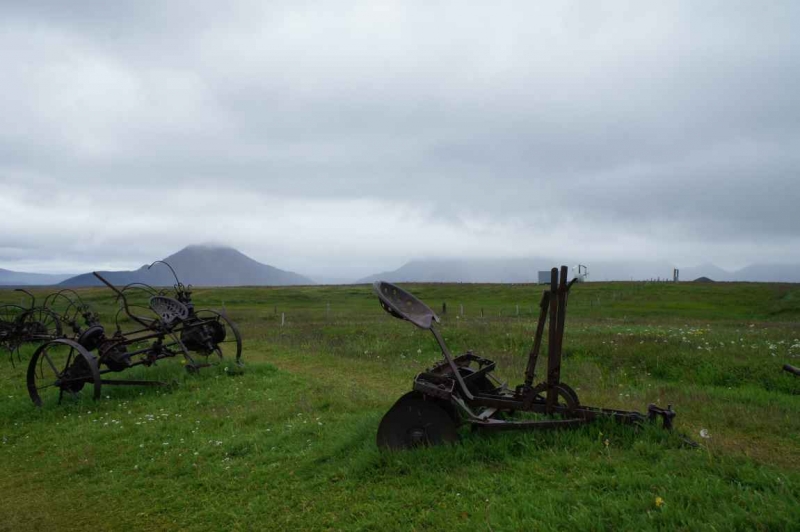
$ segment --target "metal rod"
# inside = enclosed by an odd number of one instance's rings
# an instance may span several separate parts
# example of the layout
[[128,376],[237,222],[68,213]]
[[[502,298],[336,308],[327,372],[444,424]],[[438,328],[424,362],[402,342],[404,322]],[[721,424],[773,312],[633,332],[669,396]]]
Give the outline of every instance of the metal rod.
[[550,321],[548,335],[548,359],[547,382],[547,409],[549,413],[557,405],[557,393],[555,388],[558,384],[558,370],[561,362],[558,360],[557,331],[557,325],[558,301],[557,297],[558,285],[558,272],[557,268],[551,268],[551,278],[549,304],[549,317]]
[[463,394],[468,400],[472,400],[474,397],[469,390],[464,381],[458,369],[458,367],[455,363],[452,356],[443,339],[435,327],[431,326],[430,330],[434,336],[442,351],[443,355],[447,361],[453,373],[454,377],[457,381]]
[[148,270],[150,270],[155,264],[160,263],[165,265],[169,268],[173,275],[176,281],[176,286],[178,287],[182,287],[182,283],[179,280],[175,271],[170,264],[162,260],[157,260],[148,266]]
[[567,284],[568,267],[562,265],[560,275],[558,291],[558,317],[556,342],[557,348],[557,365],[550,370],[555,373],[554,380],[556,384],[560,384],[560,370],[562,358],[562,353],[563,339],[565,327],[567,293],[568,289]]
[[35,296],[27,290],[21,288],[17,288],[13,290],[15,291],[24,293],[31,298],[31,303],[29,309],[33,309],[35,306]]
[[536,420],[514,421],[503,421],[491,419],[485,420],[470,420],[467,421],[473,426],[485,429],[499,431],[521,429],[554,429],[576,427],[586,423],[585,419],[556,419]]
[[110,380],[102,379],[100,384],[115,385],[133,385],[156,386],[168,386],[170,384],[159,381],[137,380],[120,380],[112,379]]
[[93,275],[111,289],[122,299],[124,308],[127,315],[132,319],[141,325],[147,328],[149,325],[141,319],[130,312],[127,300],[123,292],[119,290],[112,284],[103,277],[97,272],[93,272]]
[[549,292],[544,291],[540,303],[540,313],[538,321],[537,328],[534,339],[534,343],[529,355],[527,367],[525,373],[525,386],[531,386],[535,377],[535,370],[539,355],[547,314],[549,303]]

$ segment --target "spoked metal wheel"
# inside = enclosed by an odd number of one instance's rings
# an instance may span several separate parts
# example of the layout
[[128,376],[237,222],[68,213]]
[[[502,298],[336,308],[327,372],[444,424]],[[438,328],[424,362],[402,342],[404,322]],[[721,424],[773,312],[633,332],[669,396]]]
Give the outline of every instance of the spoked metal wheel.
[[65,396],[71,398],[77,398],[80,392],[85,389],[95,400],[100,398],[101,390],[101,380],[96,358],[79,344],[67,339],[54,339],[40,346],[34,353],[28,365],[27,378],[28,391],[32,401],[37,406],[42,406],[44,402],[52,400],[61,403]]
[[61,322],[57,314],[50,310],[45,308],[37,307],[26,311],[20,318],[22,327],[25,334],[25,341],[33,342],[37,342],[49,340],[61,337],[62,333]]
[[17,305],[6,304],[0,306],[0,346],[11,354],[16,351],[19,346],[23,332],[22,328],[20,327],[21,319],[27,309]]
[[244,366],[241,359],[242,347],[241,335],[237,327],[225,314],[212,310],[201,310],[196,313],[197,323],[189,325],[181,332],[181,339],[184,344],[192,353],[205,357],[205,364],[216,364],[229,361],[234,363],[238,366]]
[[427,399],[421,394],[417,392],[409,392],[400,398],[385,415],[381,421],[377,435],[377,443],[380,448],[397,450],[423,446],[439,445],[454,442],[458,440],[457,426],[451,415],[434,400]]
[[18,305],[8,304],[0,305],[0,324],[10,325],[14,323],[27,309]]

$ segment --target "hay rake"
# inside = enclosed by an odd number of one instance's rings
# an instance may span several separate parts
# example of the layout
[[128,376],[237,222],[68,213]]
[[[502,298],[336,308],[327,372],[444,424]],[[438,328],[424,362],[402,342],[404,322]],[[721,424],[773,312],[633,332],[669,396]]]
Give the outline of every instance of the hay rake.
[[82,299],[78,293],[71,289],[66,288],[47,295],[44,301],[43,306],[57,316],[63,328],[65,327],[70,331],[73,338],[78,338],[87,327],[91,327],[100,324],[99,319],[99,315]]
[[14,366],[14,354],[18,355],[17,360],[21,361],[20,348],[23,344],[39,342],[60,337],[62,333],[61,325],[58,315],[48,308],[46,304],[42,306],[37,306],[35,296],[26,290],[19,288],[14,290],[23,293],[29,297],[30,303],[26,308],[21,305],[8,304],[0,306],[0,346],[8,351],[12,365]]
[[[150,380],[110,379],[107,374],[120,372],[138,366],[150,366],[165,358],[183,357],[187,371],[194,372],[227,359],[241,367],[242,340],[236,325],[223,313],[208,309],[196,310],[191,298],[191,289],[181,283],[175,274],[174,297],[166,296],[165,292],[141,283],[133,283],[119,289],[95,271],[95,276],[115,292],[121,307],[115,318],[115,331],[110,336],[91,310],[81,302],[73,301],[63,319],[72,326],[74,338],[55,338],[44,343],[36,350],[29,363],[27,374],[27,386],[32,401],[39,407],[43,404],[45,393],[53,396],[61,403],[65,395],[75,397],[88,386],[94,399],[100,398],[102,385],[131,385],[162,386],[167,383]],[[133,290],[143,291],[149,298],[144,316],[127,298]],[[134,330],[123,331],[120,320],[122,313],[134,324]],[[78,315],[83,316],[83,324],[79,324]]]
[[[379,281],[374,284],[374,289],[384,310],[394,317],[405,320],[422,329],[431,331],[445,360],[416,376],[412,391],[402,396],[381,419],[377,436],[377,445],[382,448],[396,449],[453,442],[458,439],[457,427],[465,422],[475,428],[496,430],[519,429],[547,429],[577,427],[600,418],[610,418],[622,423],[633,424],[656,421],[660,418],[665,429],[671,429],[675,415],[670,404],[666,409],[650,404],[645,413],[582,405],[574,389],[561,380],[562,347],[568,294],[575,280],[567,282],[567,267],[562,265],[560,273],[555,267],[551,271],[550,288],[543,293],[537,327],[532,348],[529,354],[523,383],[511,389],[494,378],[495,362],[470,352],[453,357],[435,325],[440,319],[428,306],[408,292],[388,282]],[[546,381],[533,385],[546,325],[548,328],[548,344]],[[535,414],[526,417],[519,413]]]

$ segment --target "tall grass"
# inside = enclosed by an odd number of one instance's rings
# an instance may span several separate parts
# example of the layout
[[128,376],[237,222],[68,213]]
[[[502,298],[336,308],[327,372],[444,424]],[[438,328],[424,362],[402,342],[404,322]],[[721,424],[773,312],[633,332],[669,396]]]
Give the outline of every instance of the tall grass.
[[[797,289],[792,285],[593,283],[576,286],[569,300],[563,376],[586,404],[641,410],[650,402],[675,405],[677,430],[700,442],[699,449],[686,446],[680,434],[599,423],[568,431],[485,434],[464,429],[458,445],[398,453],[379,452],[373,439],[381,417],[397,397],[409,390],[414,374],[441,358],[431,336],[383,313],[367,287],[325,287],[198,289],[194,297],[200,306],[224,307],[243,329],[247,369],[240,376],[216,367],[189,376],[176,360],[125,374],[177,383],[165,388],[104,388],[101,402],[87,400],[36,410],[27,398],[23,367],[0,360],[0,530],[282,530],[648,530],[800,530],[800,379],[780,371],[782,364],[800,359],[800,306]],[[528,285],[413,285],[408,287],[437,310],[448,303],[441,330],[454,352],[471,349],[498,362],[498,374],[512,385],[521,381],[540,288]],[[109,324],[115,310],[110,293],[100,288],[81,291]],[[15,293],[0,290],[0,301],[14,301]]]

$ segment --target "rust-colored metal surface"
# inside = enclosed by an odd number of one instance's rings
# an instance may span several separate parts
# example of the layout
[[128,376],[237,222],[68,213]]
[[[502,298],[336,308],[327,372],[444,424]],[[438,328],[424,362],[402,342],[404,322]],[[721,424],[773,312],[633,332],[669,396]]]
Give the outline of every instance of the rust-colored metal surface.
[[[426,305],[408,292],[390,283],[376,282],[374,287],[384,309],[395,317],[409,321],[423,329],[430,330],[440,347],[444,360],[416,376],[412,392],[403,396],[381,421],[376,441],[381,448],[397,449],[452,441],[456,426],[467,423],[477,428],[501,430],[514,429],[547,429],[575,427],[602,417],[630,424],[660,421],[664,429],[672,429],[675,414],[671,406],[664,408],[651,404],[644,413],[582,405],[574,389],[561,380],[562,352],[568,296],[575,279],[567,281],[568,269],[564,266],[551,269],[550,288],[543,293],[540,303],[540,312],[533,345],[529,353],[523,383],[511,389],[494,377],[495,362],[470,352],[453,357],[435,325],[438,319]],[[537,364],[546,326],[548,330],[547,368],[545,380],[534,386]],[[537,418],[514,416],[522,411],[542,415]]]
[[[46,395],[57,397],[59,403],[67,396],[76,396],[84,389],[90,390],[95,399],[100,398],[102,385],[162,385],[166,383],[148,380],[113,379],[108,375],[138,366],[150,366],[165,358],[182,357],[187,371],[194,372],[227,359],[241,366],[242,341],[238,328],[224,313],[208,309],[196,310],[191,297],[191,287],[183,285],[176,276],[172,295],[142,283],[134,283],[118,288],[95,271],[95,276],[115,293],[120,306],[115,318],[114,332],[109,334],[96,315],[73,290],[63,290],[50,295],[45,301],[48,310],[72,331],[70,339],[62,336],[45,338],[30,360],[27,373],[28,392],[35,405],[42,406]],[[131,304],[129,297],[135,291],[149,297],[148,306]],[[123,326],[132,324],[132,328],[123,331]]]

